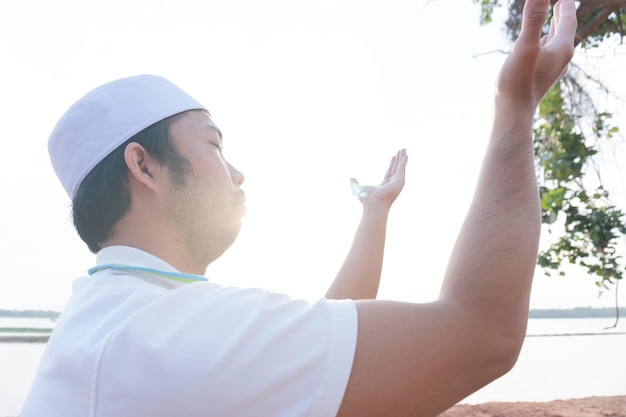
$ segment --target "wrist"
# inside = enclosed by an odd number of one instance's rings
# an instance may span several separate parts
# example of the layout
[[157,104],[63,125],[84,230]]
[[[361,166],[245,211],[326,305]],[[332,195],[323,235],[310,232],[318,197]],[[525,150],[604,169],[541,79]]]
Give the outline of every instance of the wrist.
[[383,202],[379,200],[377,201],[363,201],[363,217],[382,217],[386,218],[388,215],[391,207],[391,203]]
[[526,126],[532,126],[533,121],[537,106],[531,103],[530,101],[504,95],[500,94],[496,94],[494,101],[494,118],[496,121],[503,120],[510,124],[521,127]]

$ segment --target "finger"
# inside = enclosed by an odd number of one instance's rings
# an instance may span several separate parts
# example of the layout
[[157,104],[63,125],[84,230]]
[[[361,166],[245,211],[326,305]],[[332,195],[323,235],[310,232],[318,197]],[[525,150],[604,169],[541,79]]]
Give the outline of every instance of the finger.
[[555,7],[553,10],[553,14],[552,18],[550,22],[548,34],[544,35],[540,38],[540,46],[544,46],[550,42],[554,35],[556,30],[556,26],[558,25],[559,17],[558,8]]
[[396,156],[393,156],[391,160],[384,178],[385,180],[390,178],[395,172]]
[[406,163],[406,153],[405,149],[402,149],[397,152],[394,163],[394,175],[396,175],[401,171],[403,170],[403,165],[407,164]]
[[404,149],[400,151],[399,156],[397,159],[398,160],[397,169],[397,173],[398,171],[403,178],[405,176],[406,166],[408,159],[408,157],[405,150]]
[[526,0],[523,10],[522,26],[518,42],[536,44],[540,39],[543,27],[545,23],[549,8],[549,0]]
[[573,45],[576,33],[577,25],[576,8],[574,0],[559,0],[554,7],[555,22],[554,31],[554,37],[560,42],[567,45]]
[[407,149],[401,149],[399,152],[399,154],[404,165],[406,165],[407,159],[408,161],[408,156],[406,150]]

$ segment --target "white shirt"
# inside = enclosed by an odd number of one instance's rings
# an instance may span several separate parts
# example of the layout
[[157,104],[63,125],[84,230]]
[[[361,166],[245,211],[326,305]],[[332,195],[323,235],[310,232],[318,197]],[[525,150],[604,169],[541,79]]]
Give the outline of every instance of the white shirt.
[[[45,351],[35,380],[21,413],[21,417],[50,416],[138,417],[175,416],[220,416],[224,417],[301,416],[316,417],[335,416],[340,406],[351,371],[356,344],[357,326],[356,308],[352,301],[334,301],[322,299],[313,303],[258,289],[241,289],[224,287],[208,282],[185,284],[150,273],[119,269],[102,269],[91,276],[75,280],[72,298],[61,315]],[[117,246],[102,249],[97,256],[98,265],[114,263],[178,273],[173,267],[148,253],[133,248]]]

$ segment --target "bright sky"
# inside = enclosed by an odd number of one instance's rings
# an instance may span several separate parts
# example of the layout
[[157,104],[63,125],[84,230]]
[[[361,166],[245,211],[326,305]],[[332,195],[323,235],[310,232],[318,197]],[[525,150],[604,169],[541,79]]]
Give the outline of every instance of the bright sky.
[[[380,298],[427,302],[436,298],[447,259],[471,197],[490,127],[492,86],[504,54],[473,55],[510,47],[498,24],[479,28],[479,8],[469,0],[364,1],[350,0],[286,1],[110,1],[105,3],[36,0],[0,3],[0,109],[3,116],[4,151],[0,153],[0,258],[4,271],[0,280],[0,308],[61,309],[71,293],[71,282],[94,264],[94,257],[74,232],[70,219],[70,204],[49,163],[46,144],[49,133],[67,107],[93,87],[117,78],[143,73],[164,75],[207,105],[225,136],[225,156],[246,175],[248,211],[240,238],[226,255],[207,270],[210,279],[228,284],[266,287],[308,298],[321,297],[337,271],[349,246],[360,215],[360,204],[350,195],[349,178],[354,175],[361,183],[379,183],[395,150],[405,147],[410,155],[406,187],[392,210]],[[533,291],[532,308],[614,305],[612,291],[598,299],[593,280],[575,271],[566,278],[546,278],[539,270]],[[620,180],[612,184],[624,195],[624,180],[611,155],[605,163]],[[595,60],[590,62],[612,81],[620,73]],[[624,63],[624,45],[615,59]],[[625,113],[621,113],[622,130],[626,132]]]

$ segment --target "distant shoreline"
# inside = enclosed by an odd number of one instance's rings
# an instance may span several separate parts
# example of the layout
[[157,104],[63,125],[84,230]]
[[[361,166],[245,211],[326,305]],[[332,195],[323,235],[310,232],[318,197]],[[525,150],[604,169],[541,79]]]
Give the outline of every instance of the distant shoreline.
[[0,343],[47,343],[49,339],[50,335],[0,335]]
[[59,317],[60,313],[55,311],[45,310],[12,310],[0,309],[0,318],[46,318],[50,319],[55,320]]
[[599,308],[583,307],[578,307],[570,309],[531,309],[529,312],[529,319],[534,319],[553,318],[557,319],[566,318],[607,318],[626,317],[626,307],[619,307],[619,311],[614,307]]
[[[618,311],[615,307],[596,308],[588,307],[576,307],[568,309],[531,309],[529,312],[529,318],[535,319],[546,318],[615,318]],[[10,310],[0,309],[0,318],[46,318],[55,320],[59,317],[60,313],[55,311],[45,310]],[[626,306],[619,306],[619,317],[626,317]]]
[[[0,335],[0,344],[5,343],[47,343],[51,334],[39,335],[31,334],[33,335]],[[607,333],[596,332],[592,333],[576,333],[552,334],[526,335],[526,338],[553,337],[584,336],[607,336],[626,335],[626,332],[609,332]]]
[[[570,309],[533,309],[529,311],[529,319],[575,319],[606,318],[617,319],[619,316],[622,320],[626,320],[626,307],[620,307],[618,317],[616,308],[602,308],[578,307]],[[47,343],[49,339],[52,329],[33,328],[27,327],[0,327],[0,343]],[[6,310],[0,309],[0,318],[41,319],[49,319],[55,322],[61,313],[47,310]],[[611,332],[595,332],[587,334],[576,333],[542,334],[530,334],[526,336],[528,337],[568,336],[594,335],[622,335],[626,333],[613,331]]]

